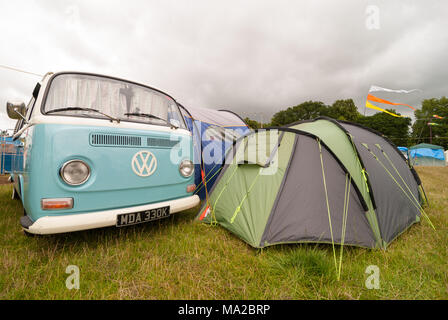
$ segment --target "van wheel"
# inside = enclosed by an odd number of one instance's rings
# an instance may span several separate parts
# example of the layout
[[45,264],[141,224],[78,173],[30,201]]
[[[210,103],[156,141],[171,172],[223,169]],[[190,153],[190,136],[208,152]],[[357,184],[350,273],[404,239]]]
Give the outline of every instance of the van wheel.
[[36,237],[36,235],[28,232],[24,230],[23,231],[24,235],[27,237],[32,238]]
[[20,197],[17,192],[14,186],[13,185],[12,198],[13,200],[17,200],[21,198]]
[[20,219],[20,224],[21,224],[24,235],[28,237],[36,237],[36,234],[31,233],[26,231],[28,227],[32,224],[32,222],[27,215],[26,211],[27,210],[23,209],[23,214],[24,214]]

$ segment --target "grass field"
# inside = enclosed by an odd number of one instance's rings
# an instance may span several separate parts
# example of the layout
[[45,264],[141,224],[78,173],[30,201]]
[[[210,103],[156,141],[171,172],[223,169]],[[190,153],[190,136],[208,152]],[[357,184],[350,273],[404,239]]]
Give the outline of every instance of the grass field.
[[[12,185],[0,185],[0,299],[448,299],[448,168],[428,168],[418,169],[430,201],[430,207],[426,210],[437,230],[433,230],[425,220],[411,228],[390,245],[387,251],[345,247],[341,280],[337,281],[334,269],[332,247],[327,245],[298,245],[276,246],[259,251],[253,249],[223,229],[192,222],[196,210],[178,214],[168,220],[121,229],[111,228],[43,237],[25,237],[19,226],[19,219],[22,214],[21,202],[10,199]],[[370,290],[365,287],[366,274],[365,270],[368,265],[377,265],[380,270],[380,290]],[[80,290],[68,290],[64,284],[68,276],[65,272],[67,265],[77,265],[80,270]]]

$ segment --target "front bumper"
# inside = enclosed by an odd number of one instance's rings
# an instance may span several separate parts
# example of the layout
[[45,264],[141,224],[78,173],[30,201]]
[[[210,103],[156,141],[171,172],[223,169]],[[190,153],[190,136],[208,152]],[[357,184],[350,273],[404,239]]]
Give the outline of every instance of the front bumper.
[[38,219],[32,223],[24,223],[25,220],[21,219],[22,226],[26,232],[34,234],[51,234],[71,232],[104,227],[115,226],[116,224],[117,215],[120,214],[138,212],[166,206],[170,206],[170,212],[175,213],[192,208],[199,204],[200,200],[197,194],[189,197],[173,200],[151,204],[125,208],[102,211],[88,213],[59,216],[46,216]]

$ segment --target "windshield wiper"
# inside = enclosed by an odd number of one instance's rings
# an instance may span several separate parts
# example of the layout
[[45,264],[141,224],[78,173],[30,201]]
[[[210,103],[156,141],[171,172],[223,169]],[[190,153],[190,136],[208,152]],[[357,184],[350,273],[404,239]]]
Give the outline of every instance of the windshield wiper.
[[56,112],[69,111],[90,111],[98,113],[102,115],[103,115],[111,120],[111,122],[115,121],[118,123],[120,123],[120,119],[113,117],[98,110],[91,108],[72,107],[67,107],[65,108],[61,108],[50,110],[46,112],[47,114]]
[[151,114],[145,113],[141,113],[135,112],[137,113],[124,113],[124,115],[129,116],[135,116],[151,118],[161,120],[163,121],[172,127],[176,128],[175,126],[166,120],[157,116]]

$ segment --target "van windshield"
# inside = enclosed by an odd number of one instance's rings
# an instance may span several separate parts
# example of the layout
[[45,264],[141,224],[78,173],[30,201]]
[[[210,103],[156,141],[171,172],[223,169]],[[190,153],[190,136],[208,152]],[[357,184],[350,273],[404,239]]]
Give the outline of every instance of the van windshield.
[[[125,121],[139,122],[167,126],[173,118],[182,128],[186,128],[178,107],[174,100],[162,93],[140,85],[105,77],[83,74],[62,74],[56,76],[51,82],[44,106],[43,112],[47,113],[60,114],[83,117],[91,117],[107,119],[111,117]],[[83,109],[93,109],[100,112],[92,112]]]

